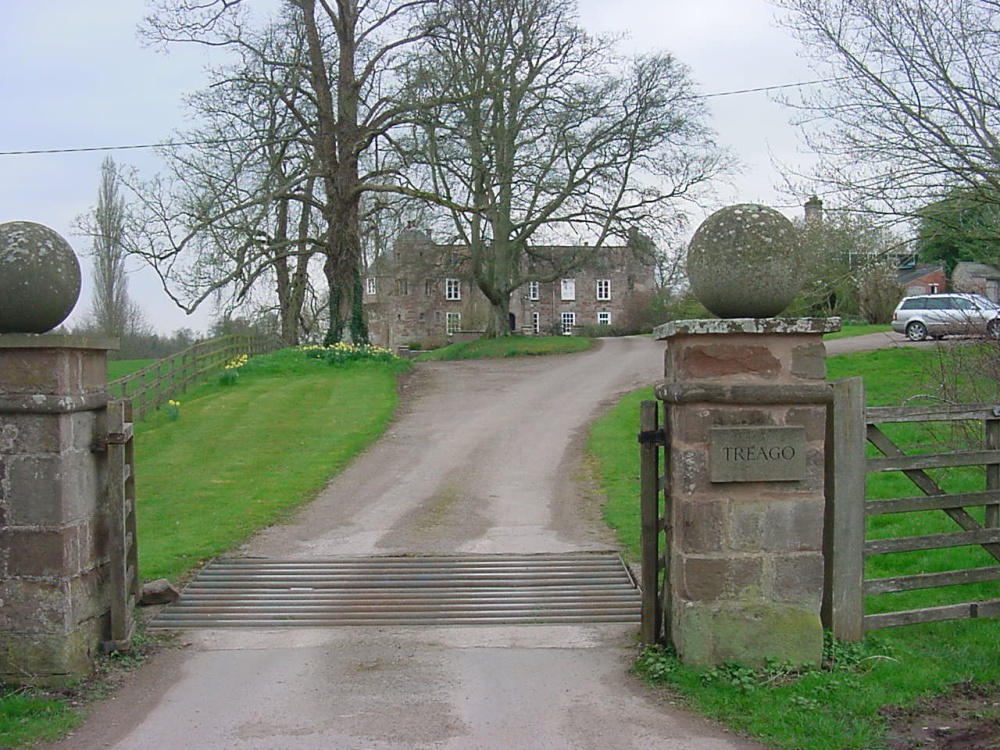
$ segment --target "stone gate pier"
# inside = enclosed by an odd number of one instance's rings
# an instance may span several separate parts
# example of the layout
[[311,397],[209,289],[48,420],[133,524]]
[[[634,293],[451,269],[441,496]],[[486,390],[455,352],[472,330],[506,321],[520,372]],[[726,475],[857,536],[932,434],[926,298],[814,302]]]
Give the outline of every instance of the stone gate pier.
[[821,661],[823,640],[820,612],[824,579],[823,539],[826,418],[825,351],[821,335],[840,329],[839,319],[768,319],[681,320],[657,328],[656,338],[666,341],[665,380],[656,387],[657,397],[664,402],[667,444],[669,581],[664,622],[685,663],[704,665],[734,661],[761,665],[767,658],[800,663]]
[[69,244],[52,229],[30,222],[0,223],[0,680],[12,684],[60,684],[89,674],[102,642],[108,639],[110,619],[108,476],[101,443],[108,400],[106,355],[118,342],[47,333],[67,318],[79,296],[81,269]]
[[840,319],[777,318],[794,301],[808,272],[808,261],[796,226],[776,210],[755,204],[739,204],[719,210],[699,225],[688,248],[687,273],[695,296],[715,318],[670,322],[656,330],[653,337],[666,341],[664,379],[655,390],[664,407],[667,560],[663,620],[671,639],[685,663],[704,665],[735,661],[759,666],[770,658],[800,664],[821,661],[823,644],[821,615],[824,581],[824,523],[826,474],[827,408],[832,392],[827,383],[823,334],[840,329]]
[[106,352],[117,346],[116,342],[55,335],[0,334],[0,602],[0,680],[10,683],[52,683],[90,674],[92,661],[109,632],[109,518],[107,506],[106,467],[95,441],[105,432],[102,423],[108,401]]

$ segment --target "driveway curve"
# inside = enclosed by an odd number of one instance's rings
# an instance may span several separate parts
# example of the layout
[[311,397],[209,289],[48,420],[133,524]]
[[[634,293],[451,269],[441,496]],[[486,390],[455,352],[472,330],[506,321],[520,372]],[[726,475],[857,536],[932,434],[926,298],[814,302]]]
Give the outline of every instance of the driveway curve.
[[[643,686],[626,671],[635,653],[636,627],[608,624],[587,626],[451,627],[183,631],[178,647],[161,651],[134,673],[115,699],[100,704],[81,729],[52,748],[140,750],[173,747],[245,750],[507,750],[513,748],[595,750],[747,750],[761,747],[674,707],[665,693]],[[318,498],[284,525],[263,530],[239,551],[246,555],[273,557],[320,557],[344,555],[571,552],[614,548],[613,540],[599,519],[599,502],[588,486],[582,462],[584,438],[593,420],[623,394],[662,378],[664,344],[645,338],[606,339],[590,352],[554,357],[420,364],[404,382],[400,411],[386,435],[328,484]]]

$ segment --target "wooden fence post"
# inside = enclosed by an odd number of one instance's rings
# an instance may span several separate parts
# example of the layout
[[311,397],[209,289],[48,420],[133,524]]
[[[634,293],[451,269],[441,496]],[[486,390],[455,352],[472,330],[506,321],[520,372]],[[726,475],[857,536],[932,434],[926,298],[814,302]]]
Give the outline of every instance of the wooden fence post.
[[864,637],[864,599],[863,595],[866,483],[866,413],[864,384],[862,378],[850,378],[833,382],[834,399],[828,414],[826,456],[826,483],[827,493],[824,532],[824,552],[825,580],[822,613],[823,625],[832,631],[835,638],[848,641],[858,641]]
[[648,645],[659,642],[661,631],[661,611],[658,581],[660,567],[659,532],[660,528],[659,487],[660,462],[659,457],[661,441],[656,435],[659,429],[658,401],[645,401],[641,403],[640,420],[640,469],[641,575],[642,598],[641,602],[641,642]]
[[[1000,449],[1000,419],[987,419],[984,424],[987,449],[992,450]],[[1000,464],[987,464],[986,469],[986,490],[1000,490]],[[985,507],[984,528],[1000,528],[1000,504],[992,504]],[[994,407],[994,414],[999,417],[998,410]]]
[[131,401],[110,401],[107,410],[107,427],[108,507],[110,534],[109,554],[110,558],[110,593],[111,638],[104,646],[106,650],[121,650],[128,647],[133,631],[134,623],[132,612],[138,601],[140,586],[138,567],[135,504],[134,451]]

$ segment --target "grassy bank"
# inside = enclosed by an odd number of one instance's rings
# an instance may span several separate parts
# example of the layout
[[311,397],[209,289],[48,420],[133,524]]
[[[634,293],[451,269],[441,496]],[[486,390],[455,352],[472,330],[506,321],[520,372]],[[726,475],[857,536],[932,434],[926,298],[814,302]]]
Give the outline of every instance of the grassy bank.
[[593,344],[592,339],[581,337],[557,336],[511,336],[498,339],[481,339],[473,341],[457,343],[419,355],[416,361],[439,361],[468,359],[501,358],[516,356],[533,356],[579,352],[589,349]]
[[235,382],[225,386],[216,381],[190,392],[174,409],[161,411],[146,423],[137,424],[136,441],[140,568],[143,578],[182,578],[195,566],[239,544],[259,528],[272,524],[314,497],[328,480],[384,431],[397,403],[395,374],[403,367],[361,361],[334,366],[293,349],[255,358],[239,370]]
[[[794,671],[777,664],[759,673],[733,664],[709,670],[686,669],[668,650],[649,651],[637,668],[653,681],[667,685],[695,709],[775,747],[799,750],[870,749],[882,747],[888,721],[882,713],[884,706],[911,706],[919,699],[948,693],[956,684],[1000,684],[1000,628],[996,620],[983,619],[913,626],[870,633],[860,645],[827,643],[827,669]],[[652,388],[627,396],[595,425],[588,445],[608,494],[605,515],[633,556],[638,557],[638,451],[635,445],[640,401],[653,398]],[[903,348],[832,357],[827,365],[831,377],[863,376],[870,405],[901,403],[918,393],[933,396],[935,374],[940,372],[939,355],[933,351]],[[977,548],[960,548],[913,555],[896,555],[873,558],[868,563],[868,576],[875,577],[989,564],[990,558]],[[868,612],[1000,596],[997,584],[982,584],[962,591],[936,590],[868,599]],[[957,531],[957,526],[940,512],[871,518],[869,536],[906,536],[934,531]],[[891,497],[917,494],[897,473],[870,479],[870,497]],[[982,471],[965,470],[938,477],[949,490],[983,484]],[[921,431],[905,428],[893,430],[893,438],[904,444],[928,439]]]

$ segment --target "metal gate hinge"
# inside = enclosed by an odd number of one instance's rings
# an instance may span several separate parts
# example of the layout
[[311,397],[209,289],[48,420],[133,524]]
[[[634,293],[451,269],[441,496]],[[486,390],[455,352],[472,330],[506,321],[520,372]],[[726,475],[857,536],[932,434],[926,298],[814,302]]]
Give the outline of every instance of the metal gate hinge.
[[657,429],[659,430],[645,431],[638,432],[638,443],[645,445],[666,445],[666,435],[664,429]]

